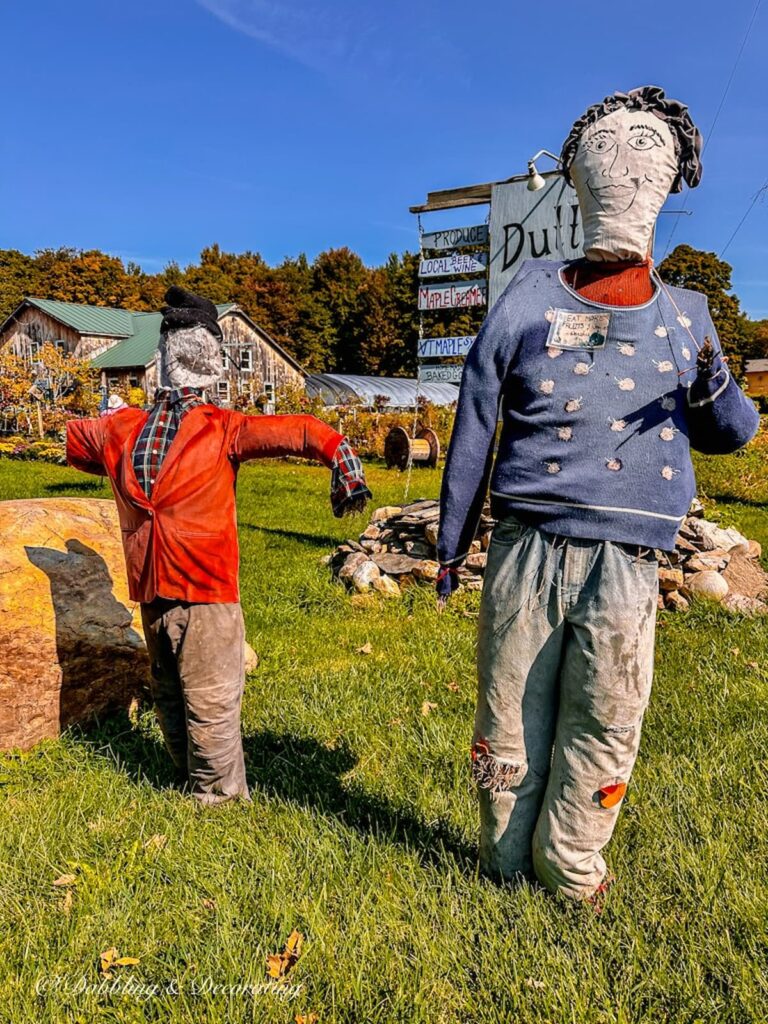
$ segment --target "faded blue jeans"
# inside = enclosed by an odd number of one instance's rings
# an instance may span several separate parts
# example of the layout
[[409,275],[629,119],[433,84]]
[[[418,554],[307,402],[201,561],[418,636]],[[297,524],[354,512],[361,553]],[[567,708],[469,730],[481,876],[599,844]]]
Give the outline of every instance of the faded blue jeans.
[[496,525],[489,550],[480,613],[478,644],[478,692],[473,749],[473,774],[479,790],[481,818],[481,865],[488,874],[507,879],[534,874],[551,891],[580,900],[593,894],[607,873],[601,851],[611,838],[638,750],[642,719],[651,691],[658,587],[655,552],[611,542],[581,540],[549,535],[508,517]]

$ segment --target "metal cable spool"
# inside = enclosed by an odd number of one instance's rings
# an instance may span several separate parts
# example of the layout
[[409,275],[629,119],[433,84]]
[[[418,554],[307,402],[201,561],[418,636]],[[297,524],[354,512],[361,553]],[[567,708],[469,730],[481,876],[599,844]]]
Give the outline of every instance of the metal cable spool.
[[436,432],[430,428],[421,428],[415,438],[411,438],[403,427],[395,426],[389,432],[385,440],[384,455],[387,467],[405,470],[410,462],[414,464],[434,468],[437,464],[440,453],[440,444]]

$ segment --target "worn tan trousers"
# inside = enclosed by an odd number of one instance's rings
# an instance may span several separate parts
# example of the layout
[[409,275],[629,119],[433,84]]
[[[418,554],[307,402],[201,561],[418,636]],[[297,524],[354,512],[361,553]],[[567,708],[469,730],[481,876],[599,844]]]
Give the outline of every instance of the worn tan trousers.
[[142,606],[143,625],[151,663],[151,689],[158,719],[168,751],[178,769],[186,775],[192,795],[203,804],[219,803],[238,796],[250,798],[245,776],[240,722],[241,706],[244,684],[244,624],[240,603],[202,604],[158,599]]

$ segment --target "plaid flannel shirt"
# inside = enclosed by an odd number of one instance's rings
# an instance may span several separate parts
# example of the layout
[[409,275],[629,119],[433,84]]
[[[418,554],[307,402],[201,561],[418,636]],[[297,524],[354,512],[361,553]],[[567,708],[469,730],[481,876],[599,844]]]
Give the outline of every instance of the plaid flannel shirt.
[[186,387],[178,389],[157,389],[155,403],[142,430],[137,438],[132,455],[133,466],[138,480],[147,497],[151,497],[153,485],[185,413],[195,406],[203,403],[202,390]]
[[338,518],[343,516],[348,511],[360,511],[372,495],[366,484],[363,466],[358,456],[344,438],[336,450],[332,464],[331,487],[331,502],[334,515]]

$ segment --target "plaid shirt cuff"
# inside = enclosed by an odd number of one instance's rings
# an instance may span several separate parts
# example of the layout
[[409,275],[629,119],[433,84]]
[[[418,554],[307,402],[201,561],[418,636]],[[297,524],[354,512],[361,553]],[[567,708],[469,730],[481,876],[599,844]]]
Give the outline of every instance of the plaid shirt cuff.
[[373,496],[366,484],[364,471],[361,461],[345,438],[339,443],[332,462],[331,485],[331,504],[334,515],[339,519],[351,503],[360,504],[360,509]]

